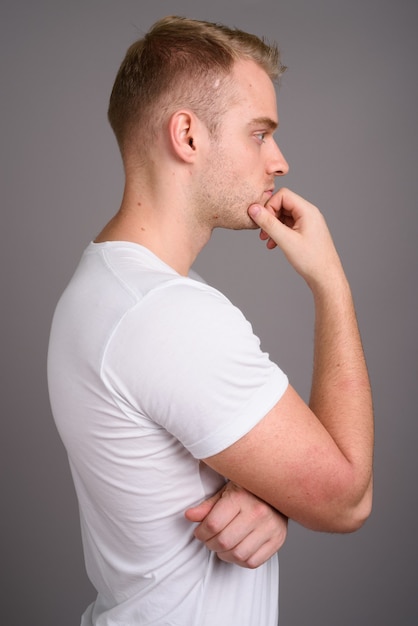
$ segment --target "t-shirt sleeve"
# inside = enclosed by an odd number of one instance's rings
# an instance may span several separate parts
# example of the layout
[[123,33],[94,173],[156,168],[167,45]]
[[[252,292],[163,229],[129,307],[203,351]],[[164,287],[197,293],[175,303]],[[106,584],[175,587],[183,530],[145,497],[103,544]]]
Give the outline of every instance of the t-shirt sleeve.
[[108,382],[119,397],[141,415],[171,433],[197,458],[204,458],[224,450],[250,431],[278,401],[288,385],[288,378],[260,347],[260,342],[242,313],[217,291],[194,281],[186,280],[154,290],[128,311],[115,330],[103,357],[103,368]]

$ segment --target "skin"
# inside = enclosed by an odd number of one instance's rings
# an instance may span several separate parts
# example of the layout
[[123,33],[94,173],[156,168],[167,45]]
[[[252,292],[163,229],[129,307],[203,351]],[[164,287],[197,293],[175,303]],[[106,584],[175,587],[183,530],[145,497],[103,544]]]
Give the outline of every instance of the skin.
[[215,551],[221,560],[252,569],[259,566],[270,558],[281,548],[285,541],[287,533],[287,519],[272,507],[235,483],[229,481],[225,488],[198,506],[186,511],[185,516],[190,522],[200,522],[194,532],[196,538],[205,543],[208,549]]
[[[134,139],[123,155],[126,175],[125,190],[120,210],[95,241],[126,240],[146,246],[180,274],[187,275],[196,257],[209,240],[214,228],[247,229],[261,228],[260,236],[270,250],[279,245],[292,266],[305,280],[312,292],[316,312],[314,369],[310,405],[305,404],[291,385],[277,404],[250,433],[222,452],[203,461],[232,481],[222,493],[185,513],[189,520],[200,523],[194,534],[222,558],[253,568],[269,553],[268,544],[276,550],[285,536],[286,518],[291,518],[312,529],[336,532],[350,532],[360,527],[371,511],[373,435],[373,418],[370,386],[349,286],[326,224],[318,209],[290,190],[283,188],[273,194],[274,179],[287,173],[288,165],[274,139],[273,133],[278,125],[277,107],[274,87],[265,72],[252,61],[238,61],[233,71],[237,96],[222,119],[218,136],[211,137],[205,125],[188,108],[176,111],[161,130],[146,159],[137,157],[141,144]],[[268,503],[276,515],[253,515]],[[254,519],[268,520],[260,534]]]
[[251,62],[238,62],[233,72],[237,82],[237,101],[223,118],[218,138],[211,137],[206,127],[192,111],[184,109],[175,112],[160,131],[146,159],[137,155],[141,147],[140,133],[123,155],[125,171],[125,188],[120,210],[97,237],[96,241],[122,240],[136,242],[148,248],[180,274],[187,275],[198,254],[209,240],[214,228],[253,229],[258,227],[248,215],[248,207],[254,203],[264,203],[272,197],[275,177],[287,174],[288,165],[273,137],[273,131],[278,123],[275,91],[271,81],[264,71]]
[[[318,209],[289,190],[281,189],[265,207],[255,205],[248,212],[263,230],[261,237],[267,239],[269,247],[279,245],[296,270],[304,277],[313,294],[316,312],[314,369],[310,405],[306,405],[291,385],[277,404],[251,432],[225,451],[205,461],[218,472],[228,471],[226,475],[273,505],[289,517],[314,530],[337,532],[350,532],[359,528],[370,514],[372,490],[373,418],[370,386],[349,286],[323,218]],[[249,468],[255,465],[259,471],[253,474]]]

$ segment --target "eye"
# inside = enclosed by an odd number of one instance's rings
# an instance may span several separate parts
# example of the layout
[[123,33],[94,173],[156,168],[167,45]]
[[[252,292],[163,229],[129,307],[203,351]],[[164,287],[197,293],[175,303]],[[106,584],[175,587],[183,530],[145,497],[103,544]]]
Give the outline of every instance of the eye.
[[255,137],[260,143],[264,143],[265,141],[266,132],[255,133]]

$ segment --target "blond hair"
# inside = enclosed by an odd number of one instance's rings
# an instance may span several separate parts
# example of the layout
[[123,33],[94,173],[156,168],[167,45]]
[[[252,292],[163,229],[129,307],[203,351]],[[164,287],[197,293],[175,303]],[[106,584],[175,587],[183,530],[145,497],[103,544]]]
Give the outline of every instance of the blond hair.
[[241,59],[250,59],[262,67],[273,81],[278,80],[285,68],[281,65],[279,51],[276,44],[271,45],[254,35],[216,23],[193,20],[181,17],[169,16],[157,21],[145,36],[130,46],[117,74],[111,95],[108,112],[108,117],[123,155],[124,149],[133,133],[140,132],[141,143],[145,148],[155,136],[157,131],[173,112],[183,107],[191,108],[213,135],[232,95],[232,89],[228,79],[234,63]]

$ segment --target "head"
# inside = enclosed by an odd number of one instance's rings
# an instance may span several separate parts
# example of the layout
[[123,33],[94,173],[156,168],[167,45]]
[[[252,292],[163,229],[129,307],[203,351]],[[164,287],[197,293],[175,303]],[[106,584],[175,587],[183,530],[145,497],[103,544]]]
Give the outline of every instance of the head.
[[231,75],[236,62],[250,59],[263,69],[272,81],[277,81],[285,68],[281,64],[277,45],[271,45],[254,35],[214,23],[192,20],[180,17],[165,17],[157,22],[144,37],[130,46],[118,72],[111,95],[108,116],[123,156],[132,148],[133,142],[141,153],[140,157],[146,157],[148,149],[160,130],[176,110],[187,107],[205,124],[210,134],[215,136],[223,116],[237,96]]

